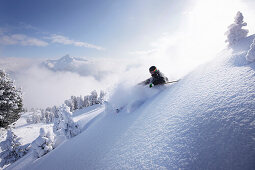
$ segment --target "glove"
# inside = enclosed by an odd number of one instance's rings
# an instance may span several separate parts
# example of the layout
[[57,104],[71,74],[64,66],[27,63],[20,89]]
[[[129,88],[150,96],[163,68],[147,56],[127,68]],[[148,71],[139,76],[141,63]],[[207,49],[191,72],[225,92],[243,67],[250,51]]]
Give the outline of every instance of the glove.
[[149,86],[150,88],[154,86],[151,82]]

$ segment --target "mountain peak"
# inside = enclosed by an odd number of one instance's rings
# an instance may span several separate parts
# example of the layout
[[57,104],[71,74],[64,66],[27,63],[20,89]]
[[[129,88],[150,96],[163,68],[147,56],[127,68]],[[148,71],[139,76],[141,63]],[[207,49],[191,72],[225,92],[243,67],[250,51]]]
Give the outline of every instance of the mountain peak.
[[54,60],[47,60],[42,63],[43,65],[44,66],[49,69],[55,71],[69,71],[76,70],[76,67],[83,64],[87,64],[88,60],[87,60],[83,58],[72,57],[68,54],[58,59]]
[[57,60],[59,61],[72,62],[74,59],[74,57],[70,57],[70,54],[69,56],[68,54],[64,56]]

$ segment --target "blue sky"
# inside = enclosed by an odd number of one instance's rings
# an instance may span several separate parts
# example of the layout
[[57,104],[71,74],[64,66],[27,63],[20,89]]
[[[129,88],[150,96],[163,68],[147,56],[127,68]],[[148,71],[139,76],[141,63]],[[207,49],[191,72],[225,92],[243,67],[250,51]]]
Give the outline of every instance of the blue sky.
[[190,1],[184,0],[130,0],[126,1],[114,0],[47,0],[37,1],[33,0],[2,0],[0,3],[0,57],[21,57],[40,58],[38,57],[53,58],[69,54],[73,56],[108,57],[124,57],[129,56],[130,52],[149,49],[150,43],[162,34],[166,32],[175,32],[179,27],[179,23],[184,12]]

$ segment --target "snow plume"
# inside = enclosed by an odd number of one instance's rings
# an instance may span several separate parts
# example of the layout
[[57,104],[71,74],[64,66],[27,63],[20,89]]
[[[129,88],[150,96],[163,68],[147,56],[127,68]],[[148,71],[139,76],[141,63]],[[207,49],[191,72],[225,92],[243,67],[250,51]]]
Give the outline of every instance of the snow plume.
[[[114,89],[109,99],[109,104],[111,108],[109,109],[125,109],[128,111],[126,112],[131,112],[136,109],[148,99],[154,96],[159,93],[162,89],[156,88],[144,88],[146,87],[140,85],[134,86],[126,82],[121,82],[123,83],[119,83]],[[165,87],[160,87],[163,88]]]

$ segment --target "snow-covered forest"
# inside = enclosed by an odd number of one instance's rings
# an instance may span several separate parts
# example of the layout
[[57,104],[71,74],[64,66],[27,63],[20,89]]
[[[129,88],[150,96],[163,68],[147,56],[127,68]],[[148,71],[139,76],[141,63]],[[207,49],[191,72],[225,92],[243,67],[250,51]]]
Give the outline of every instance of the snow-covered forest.
[[[77,96],[71,96],[71,98],[67,100],[65,100],[63,104],[64,104],[69,107],[70,111],[72,112],[76,110],[81,109],[98,104],[103,104],[104,102],[106,93],[105,92],[101,90],[99,94],[99,96],[96,90],[92,91],[90,95],[75,97]],[[33,109],[35,108],[30,109],[31,115],[26,119],[27,123],[53,123],[55,117],[57,117],[57,112],[58,114],[59,107],[55,106],[51,107],[47,107],[44,111],[44,109]]]

